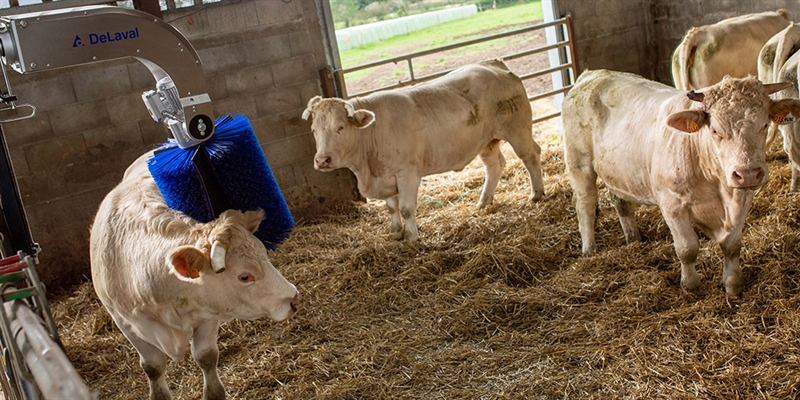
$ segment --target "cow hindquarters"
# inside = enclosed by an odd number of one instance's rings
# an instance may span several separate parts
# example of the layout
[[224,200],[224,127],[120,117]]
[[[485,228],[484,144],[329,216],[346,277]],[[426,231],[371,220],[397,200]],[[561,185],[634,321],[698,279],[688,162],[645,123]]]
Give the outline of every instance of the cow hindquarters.
[[192,354],[195,361],[202,371],[204,380],[203,395],[203,400],[210,400],[225,399],[226,394],[218,373],[218,364],[219,352],[217,344],[218,329],[219,323],[215,320],[207,320],[202,322],[194,329],[192,341]]
[[501,141],[496,139],[491,141],[485,146],[481,150],[479,154],[481,160],[484,164],[485,174],[485,180],[477,208],[483,208],[493,202],[494,193],[499,182],[503,170],[505,166],[505,160],[500,149]]

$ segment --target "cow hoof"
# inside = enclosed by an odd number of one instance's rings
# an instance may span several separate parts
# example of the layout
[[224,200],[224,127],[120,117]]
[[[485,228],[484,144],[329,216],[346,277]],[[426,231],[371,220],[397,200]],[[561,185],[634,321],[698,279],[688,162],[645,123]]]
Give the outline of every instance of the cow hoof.
[[390,232],[389,234],[389,238],[392,240],[402,240],[403,238],[403,232],[401,231],[397,231],[395,232]]
[[701,284],[700,279],[686,279],[688,280],[681,279],[681,287],[684,291],[692,293],[698,292],[702,285]]
[[534,202],[540,200],[544,197],[544,193],[542,192],[537,192],[528,197],[529,202]]
[[723,285],[725,289],[726,294],[732,296],[739,297],[743,291],[744,286],[741,277],[729,277],[723,280]]

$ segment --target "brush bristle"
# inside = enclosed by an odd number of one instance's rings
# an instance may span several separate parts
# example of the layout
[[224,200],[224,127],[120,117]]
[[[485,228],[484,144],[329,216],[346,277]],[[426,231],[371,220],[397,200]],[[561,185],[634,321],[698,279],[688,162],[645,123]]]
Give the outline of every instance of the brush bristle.
[[228,116],[217,118],[215,122],[215,133],[209,140],[192,149],[180,149],[174,139],[162,145],[148,162],[149,168],[168,206],[184,213],[201,222],[207,222],[214,219],[214,213],[199,174],[195,169],[191,159],[196,151],[206,151],[216,174],[219,178],[223,193],[232,208],[242,210],[263,209],[266,217],[255,234],[268,248],[272,249],[287,238],[294,226],[294,220],[248,119],[242,115]]

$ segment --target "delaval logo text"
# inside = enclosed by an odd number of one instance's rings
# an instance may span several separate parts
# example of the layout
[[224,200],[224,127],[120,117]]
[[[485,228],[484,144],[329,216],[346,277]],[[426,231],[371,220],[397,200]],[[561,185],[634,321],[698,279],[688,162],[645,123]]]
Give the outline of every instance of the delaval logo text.
[[100,43],[107,43],[138,38],[140,37],[138,27],[134,28],[135,29],[125,31],[98,33],[90,33],[88,36],[88,42],[78,35],[74,39],[72,47],[84,46],[88,44],[93,45]]

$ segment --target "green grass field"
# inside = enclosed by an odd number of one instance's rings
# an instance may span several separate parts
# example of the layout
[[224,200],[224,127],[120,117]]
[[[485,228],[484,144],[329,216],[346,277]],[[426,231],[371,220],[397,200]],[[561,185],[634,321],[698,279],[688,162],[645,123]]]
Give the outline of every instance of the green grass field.
[[521,5],[493,10],[486,10],[472,17],[457,20],[374,43],[350,50],[340,52],[340,57],[344,68],[356,66],[370,61],[397,56],[396,49],[412,47],[414,52],[442,46],[504,31],[508,25],[533,24],[543,20],[541,2],[537,0]]

